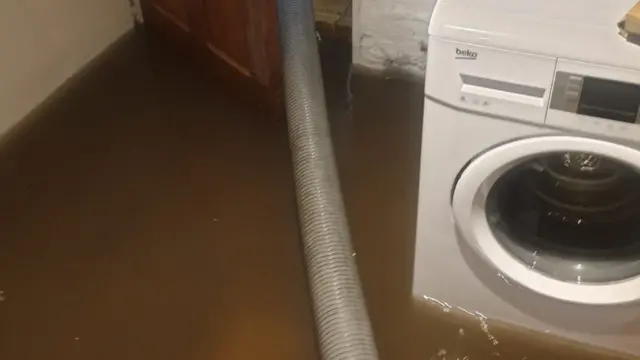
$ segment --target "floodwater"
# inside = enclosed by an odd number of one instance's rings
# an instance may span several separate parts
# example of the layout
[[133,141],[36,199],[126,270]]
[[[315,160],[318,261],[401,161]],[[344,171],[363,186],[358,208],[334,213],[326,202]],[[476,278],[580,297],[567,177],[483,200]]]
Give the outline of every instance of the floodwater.
[[568,359],[592,360],[601,359],[634,359],[630,356],[600,349],[591,348],[581,344],[561,339],[547,334],[537,333],[486,318],[480,313],[470,310],[444,306],[431,299],[415,299],[412,307],[413,325],[410,329],[411,337],[408,343],[412,352],[407,358],[414,359],[447,360],[496,359],[523,360]]
[[[173,54],[149,45],[140,36],[132,36],[116,47],[78,81],[6,136],[0,144],[0,359],[17,360],[64,359],[242,360],[247,359],[319,359],[298,231],[285,124],[264,121],[240,101],[232,99]],[[351,101],[346,87],[347,49],[329,46],[323,51],[332,61],[326,62],[327,86],[337,156],[356,254],[381,359],[605,359],[609,357],[580,345],[567,344],[553,338],[498,324],[473,313],[448,311],[434,302],[410,298],[422,105],[421,86],[395,81],[353,78]]]

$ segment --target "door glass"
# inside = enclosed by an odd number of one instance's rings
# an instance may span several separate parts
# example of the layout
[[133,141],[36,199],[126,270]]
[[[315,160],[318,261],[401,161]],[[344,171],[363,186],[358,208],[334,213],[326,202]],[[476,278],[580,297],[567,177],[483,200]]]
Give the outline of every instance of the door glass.
[[540,155],[507,171],[490,189],[487,200],[487,218],[495,237],[507,251],[534,270],[563,281],[579,283],[597,283],[617,281],[640,275],[640,173],[631,166],[595,153],[563,152]]

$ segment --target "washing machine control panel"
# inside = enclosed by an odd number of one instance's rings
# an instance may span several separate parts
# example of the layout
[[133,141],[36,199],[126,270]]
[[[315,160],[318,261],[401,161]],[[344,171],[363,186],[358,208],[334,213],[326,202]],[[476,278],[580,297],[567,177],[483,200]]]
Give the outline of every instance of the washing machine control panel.
[[558,71],[555,78],[550,108],[567,112],[627,123],[640,123],[640,84],[605,79]]
[[491,116],[546,125],[556,128],[609,137],[640,141],[640,71],[587,63],[564,59],[459,42],[433,36],[429,37],[429,49],[425,90],[427,96],[463,110]]
[[557,63],[549,108],[546,117],[545,124],[556,127],[590,133],[595,135],[640,141],[640,72],[632,70],[610,67],[562,59],[558,59]]

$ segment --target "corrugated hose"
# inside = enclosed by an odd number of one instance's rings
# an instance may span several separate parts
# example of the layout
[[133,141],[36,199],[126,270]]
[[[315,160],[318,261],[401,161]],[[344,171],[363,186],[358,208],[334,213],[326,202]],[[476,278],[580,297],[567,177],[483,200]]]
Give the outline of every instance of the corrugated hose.
[[285,94],[290,144],[292,154],[300,225],[315,319],[317,336],[322,360],[378,360],[377,352],[353,253],[331,141],[315,27],[312,0],[278,0],[278,9],[280,40],[283,62]]

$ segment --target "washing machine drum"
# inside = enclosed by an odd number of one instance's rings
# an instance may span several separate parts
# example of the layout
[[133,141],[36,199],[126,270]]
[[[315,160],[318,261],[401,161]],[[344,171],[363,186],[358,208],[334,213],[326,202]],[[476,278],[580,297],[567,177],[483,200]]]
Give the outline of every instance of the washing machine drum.
[[[453,206],[456,223],[467,243],[505,276],[548,296],[581,303],[616,303],[640,300],[640,151],[609,142],[584,138],[554,136],[521,140],[492,149],[478,156],[460,173],[453,191]],[[585,289],[601,292],[594,300]]]

